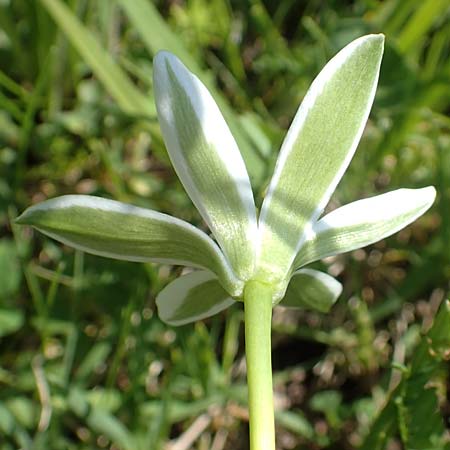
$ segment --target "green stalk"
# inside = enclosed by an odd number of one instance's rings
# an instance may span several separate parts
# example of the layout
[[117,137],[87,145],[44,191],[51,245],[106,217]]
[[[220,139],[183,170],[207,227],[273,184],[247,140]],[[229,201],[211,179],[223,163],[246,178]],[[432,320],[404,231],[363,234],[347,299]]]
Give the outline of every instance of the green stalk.
[[257,281],[249,281],[246,286],[244,292],[245,326],[245,338],[247,369],[248,395],[250,434],[250,450],[275,450],[274,414],[273,401],[271,355],[271,329],[272,307],[272,290],[270,286]]

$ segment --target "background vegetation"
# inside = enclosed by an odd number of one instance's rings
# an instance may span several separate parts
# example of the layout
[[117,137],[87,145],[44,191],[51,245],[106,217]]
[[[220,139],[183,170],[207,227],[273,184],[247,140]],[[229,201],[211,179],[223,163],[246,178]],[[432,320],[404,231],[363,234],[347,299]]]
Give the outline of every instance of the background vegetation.
[[244,154],[259,203],[284,134],[312,79],[331,56],[355,37],[372,32],[385,32],[387,44],[375,105],[357,154],[331,202],[331,207],[399,187],[437,186],[438,200],[423,218],[393,237],[368,248],[321,262],[318,266],[339,278],[346,288],[330,315],[275,309],[273,324],[273,353],[279,449],[448,449],[448,360],[450,356],[450,308],[444,301],[448,297],[450,273],[450,111],[449,6],[446,0],[273,1],[179,0],[152,2],[148,0],[0,0],[0,449],[234,449],[246,449],[248,442],[242,312],[239,304],[211,320],[175,329],[163,325],[155,313],[154,295],[178,272],[177,268],[120,262],[82,254],[11,223],[16,215],[32,203],[66,193],[94,194],[164,211],[205,227],[173,173],[164,148],[155,113],[151,79],[153,54],[162,47],[174,52],[207,83],[222,107]]

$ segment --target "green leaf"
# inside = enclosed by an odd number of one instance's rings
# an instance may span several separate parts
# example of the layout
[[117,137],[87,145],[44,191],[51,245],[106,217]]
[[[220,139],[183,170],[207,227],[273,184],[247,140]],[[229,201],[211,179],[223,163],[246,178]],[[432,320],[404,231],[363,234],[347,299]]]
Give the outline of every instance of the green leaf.
[[0,337],[10,334],[15,332],[21,328],[24,322],[24,316],[22,311],[15,310],[0,309]]
[[213,271],[232,294],[237,296],[242,290],[242,283],[236,279],[216,244],[204,233],[188,223],[168,215],[111,200],[91,196],[75,195],[68,195],[46,201],[29,208],[17,219],[17,223],[31,225],[45,234],[61,242],[87,252],[102,256],[131,261],[144,262],[148,261],[205,268]]
[[442,450],[450,448],[448,440],[448,427],[439,411],[440,403],[439,399],[446,390],[446,386],[448,382],[448,359],[450,344],[450,301],[446,300],[442,303],[431,328],[414,351],[411,362],[403,373],[402,380],[394,390],[389,393],[382,409],[373,423],[364,441],[360,447],[361,450],[384,449],[390,438],[400,436],[402,448],[413,449]]
[[10,411],[0,402],[0,430],[5,436],[12,434],[13,431],[15,426],[15,421],[14,417]]
[[17,292],[20,287],[21,277],[22,273],[19,262],[16,245],[12,240],[4,238],[0,240],[0,299],[4,299],[6,300]]
[[155,116],[155,111],[153,105],[147,97],[138,91],[127,76],[109,54],[103,49],[89,29],[85,27],[65,4],[59,0],[40,0],[42,4],[58,25],[62,30],[70,42],[84,59],[112,97],[114,98],[122,109],[129,114]]
[[26,428],[30,429],[36,425],[38,412],[36,403],[35,403],[29,398],[22,396],[12,396],[5,401],[5,405],[15,418],[17,422]]
[[413,6],[413,13],[404,26],[397,40],[397,45],[400,51],[404,53],[411,51],[416,51],[421,46],[421,42],[426,43],[427,41],[427,35],[441,17],[446,15],[449,6],[447,0],[427,0]]
[[97,389],[86,392],[86,398],[91,407],[95,410],[99,410],[112,413],[118,411],[121,406],[121,396],[119,392],[115,389],[106,389],[99,387]]
[[294,411],[281,410],[275,412],[276,422],[284,428],[294,433],[307,439],[314,439],[314,428],[313,426],[303,412],[298,410]]
[[301,248],[294,262],[294,268],[298,268],[316,260],[329,256],[357,249],[378,241],[395,233],[417,219],[431,206],[435,198],[436,192],[432,186],[420,189],[400,189],[384,194],[350,203],[333,211],[325,216],[315,224],[308,238]]
[[342,409],[343,397],[341,391],[331,390],[326,390],[315,393],[310,400],[310,408],[314,411],[324,413],[327,421],[333,429],[338,429],[342,424]]
[[82,380],[90,376],[94,373],[95,369],[104,364],[108,356],[111,351],[111,344],[108,342],[102,342],[95,343],[89,350],[78,367],[76,372],[76,376],[78,380]]
[[239,278],[246,281],[253,275],[255,247],[257,234],[256,214],[253,196],[247,171],[236,143],[217,105],[201,81],[194,75],[174,56],[166,52],[159,52],[154,61],[154,85],[158,116],[166,145],[173,165],[187,192],[212,231]]
[[136,442],[132,434],[116,417],[100,408],[96,408],[91,411],[86,420],[87,424],[97,433],[106,435],[116,445],[125,450],[136,450]]
[[286,276],[311,224],[317,220],[344,173],[355,151],[363,131],[375,94],[383,48],[384,39],[382,35],[369,35],[355,40],[337,54],[325,67],[313,82],[298,111],[283,143],[267,195],[263,203],[260,218],[261,238],[258,270],[260,277],[268,281],[278,282]]
[[168,324],[177,326],[197,321],[214,315],[230,306],[234,301],[222,287],[217,279],[213,274],[203,271],[195,271],[179,278],[167,285],[158,295],[156,301],[160,318]]
[[328,274],[318,271],[310,269],[301,269],[293,274],[284,297],[279,304],[280,306],[291,307],[304,307],[325,313],[329,311],[340,295],[342,291],[342,284]]

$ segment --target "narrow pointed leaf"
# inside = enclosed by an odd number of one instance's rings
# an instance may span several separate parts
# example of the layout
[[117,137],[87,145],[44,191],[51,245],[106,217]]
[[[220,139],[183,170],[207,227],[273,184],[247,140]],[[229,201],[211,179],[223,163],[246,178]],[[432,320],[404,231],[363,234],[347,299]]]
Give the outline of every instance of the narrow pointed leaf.
[[294,262],[294,269],[314,261],[326,257],[360,248],[378,241],[395,233],[411,223],[427,211],[434,201],[436,192],[432,186],[420,189],[400,189],[384,194],[350,203],[337,209],[326,215],[316,223],[309,237],[300,250]]
[[99,43],[95,36],[77,17],[64,2],[57,0],[41,0],[40,2],[55,21],[70,42],[81,56],[91,68],[94,73],[109,93],[117,102],[124,111],[130,114],[150,116],[154,116],[155,112],[154,107],[145,94],[140,92],[133,84],[126,74],[108,53]]
[[93,254],[124,260],[143,262],[147,261],[207,268],[216,273],[231,291],[242,290],[216,244],[204,233],[188,223],[168,215],[111,200],[90,196],[68,195],[46,201],[28,208],[17,220],[18,223],[31,225],[45,234],[63,243]]
[[158,295],[156,301],[160,318],[168,324],[177,326],[197,321],[212,316],[225,309],[235,302],[223,288],[216,277],[211,273],[203,271],[195,271],[179,278],[167,285]]
[[253,196],[248,175],[238,148],[218,107],[205,87],[176,57],[166,52],[159,52],[154,61],[154,88],[159,120],[166,145],[173,165],[186,190],[221,246],[238,276],[245,280],[249,278],[253,271],[256,229],[256,215]]
[[313,82],[298,111],[283,143],[270,186],[262,207],[260,222],[261,234],[258,268],[263,277],[282,278],[287,273],[311,224],[319,217],[352,158],[361,136],[373,101],[378,78],[384,40],[382,35],[370,35],[355,40],[336,55],[325,67]]
[[302,269],[294,273],[289,283],[284,299],[280,302],[280,306],[291,307],[304,307],[321,312],[328,312],[342,292],[342,284],[328,274],[318,271],[310,269]]

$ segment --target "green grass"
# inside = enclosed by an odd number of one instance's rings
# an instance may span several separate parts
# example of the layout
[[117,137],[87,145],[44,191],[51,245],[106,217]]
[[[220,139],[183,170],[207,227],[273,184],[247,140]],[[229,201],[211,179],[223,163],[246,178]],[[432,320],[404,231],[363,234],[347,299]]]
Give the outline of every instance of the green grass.
[[[282,138],[312,79],[335,52],[357,36],[371,32],[386,33],[386,52],[374,107],[360,147],[332,201],[333,206],[399,187],[437,186],[438,201],[424,217],[400,233],[369,248],[319,263],[344,283],[344,293],[330,314],[276,310],[273,323],[273,353],[279,449],[396,448],[446,449],[442,436],[449,418],[445,389],[448,385],[449,313],[444,300],[449,297],[450,261],[450,90],[450,12],[446,2],[434,0],[327,2],[193,0],[182,2],[53,0],[0,2],[0,449],[158,449],[181,440],[187,430],[197,431],[195,442],[185,448],[222,450],[248,448],[242,309],[238,305],[211,320],[179,328],[169,328],[156,317],[154,296],[179,270],[174,268],[113,261],[79,253],[11,223],[17,214],[32,203],[66,193],[93,194],[154,208],[204,227],[170,167],[155,115],[152,87],[152,57],[161,47],[175,52],[208,84],[239,141],[260,203]],[[435,327],[430,328],[439,309]]]

